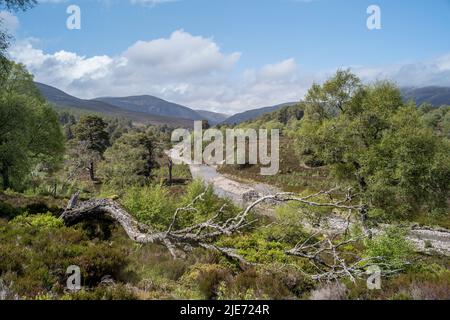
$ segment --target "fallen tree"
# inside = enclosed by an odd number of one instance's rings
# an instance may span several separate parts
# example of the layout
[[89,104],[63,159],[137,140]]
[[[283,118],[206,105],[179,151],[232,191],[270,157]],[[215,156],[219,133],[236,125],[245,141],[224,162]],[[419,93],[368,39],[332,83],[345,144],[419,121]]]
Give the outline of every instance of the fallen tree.
[[[66,225],[73,225],[81,221],[106,217],[120,224],[130,239],[138,243],[154,243],[166,246],[172,256],[176,258],[195,247],[199,247],[218,252],[230,258],[238,261],[242,268],[252,264],[240,255],[232,248],[219,247],[213,242],[223,235],[232,235],[240,232],[257,221],[257,218],[251,218],[251,214],[254,208],[265,202],[294,202],[313,207],[326,207],[344,210],[360,212],[365,206],[351,204],[353,197],[349,190],[344,198],[335,201],[332,195],[337,189],[328,190],[302,197],[296,196],[292,193],[282,193],[262,197],[254,201],[233,217],[225,220],[221,218],[224,210],[224,206],[208,220],[180,229],[174,229],[178,216],[187,211],[196,211],[195,204],[203,199],[205,192],[196,197],[187,206],[176,209],[170,224],[166,231],[153,230],[150,226],[140,223],[117,202],[110,199],[101,199],[78,202],[78,195],[73,195],[67,208],[61,216]],[[328,238],[310,243],[318,235],[315,233],[303,243],[285,252],[289,255],[310,259],[318,271],[318,274],[310,275],[314,280],[330,280],[348,276],[352,280],[363,275],[368,259],[353,259],[352,265],[347,265],[346,260],[340,257],[338,250],[342,245],[357,241],[352,239],[336,244]],[[322,196],[330,197],[328,202],[321,202],[313,200]],[[326,256],[331,254],[333,263],[328,263]]]
[[202,247],[208,249],[217,251],[241,262],[245,263],[244,259],[234,253],[234,250],[230,248],[221,248],[210,243],[222,235],[230,235],[239,231],[257,220],[248,221],[247,218],[253,208],[266,199],[261,199],[257,201],[240,213],[232,218],[221,222],[219,218],[223,212],[224,206],[211,218],[201,223],[195,224],[186,228],[174,230],[174,225],[179,214],[184,211],[195,211],[195,203],[202,200],[204,193],[198,196],[189,204],[185,207],[179,208],[174,212],[172,222],[166,231],[158,231],[154,230],[149,226],[138,222],[119,204],[113,200],[109,199],[98,199],[81,202],[77,201],[77,195],[72,196],[68,206],[61,216],[66,225],[73,225],[84,220],[89,220],[107,217],[119,223],[125,231],[130,239],[136,242],[144,244],[149,243],[156,243],[166,246],[174,258],[178,257],[180,253],[190,249],[190,247]]

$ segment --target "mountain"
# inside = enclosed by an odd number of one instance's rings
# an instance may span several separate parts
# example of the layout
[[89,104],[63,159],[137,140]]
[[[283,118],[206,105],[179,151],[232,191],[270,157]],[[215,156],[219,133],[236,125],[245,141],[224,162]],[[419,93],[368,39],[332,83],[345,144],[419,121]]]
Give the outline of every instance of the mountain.
[[195,111],[187,107],[177,104],[149,95],[144,95],[140,96],[118,97],[106,97],[93,99],[96,101],[102,102],[127,110],[138,112],[142,112],[154,115],[187,119],[192,120],[203,120],[201,115]]
[[[402,95],[406,101],[411,99],[415,101],[417,105],[427,102],[436,107],[443,105],[450,105],[450,87],[428,86],[429,87],[413,88],[401,88]],[[279,110],[287,106],[294,106],[296,103],[286,103],[278,105],[251,110],[236,114],[228,118],[221,123],[228,124],[238,124],[261,117],[262,115],[271,113]]]
[[40,83],[36,83],[36,85],[46,100],[50,103],[58,107],[65,107],[72,108],[77,110],[104,114],[109,116],[122,117],[129,119],[136,123],[140,123],[156,125],[165,125],[187,127],[192,127],[193,125],[192,121],[188,119],[184,119],[173,117],[169,117],[149,114],[145,112],[123,109],[105,102],[96,100],[90,100],[80,99],[53,87]]
[[222,122],[226,120],[229,116],[230,115],[203,110],[195,110],[203,119],[208,121],[211,125],[214,125]]
[[227,124],[231,124],[229,125],[239,124],[246,121],[255,119],[264,114],[270,113],[278,110],[284,107],[289,106],[295,105],[299,102],[292,102],[288,103],[285,103],[273,106],[260,108],[246,111],[241,113],[236,114],[228,118],[222,123]]
[[429,103],[436,107],[443,105],[450,105],[450,87],[428,86],[430,87],[414,88],[403,88],[401,89],[403,97],[407,100],[413,100],[419,105],[425,102]]

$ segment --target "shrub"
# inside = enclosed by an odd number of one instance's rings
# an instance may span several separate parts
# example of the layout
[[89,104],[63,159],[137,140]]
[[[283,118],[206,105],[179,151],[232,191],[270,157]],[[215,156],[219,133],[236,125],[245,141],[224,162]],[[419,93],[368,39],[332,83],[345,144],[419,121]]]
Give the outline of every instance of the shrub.
[[276,222],[272,224],[267,227],[261,229],[260,234],[268,241],[274,241],[286,243],[295,245],[296,244],[303,239],[307,239],[304,237],[306,236],[303,230],[303,225],[299,211],[299,207],[294,204],[288,204],[276,208]]
[[216,196],[211,186],[207,187],[200,181],[195,181],[188,185],[185,195],[180,199],[171,194],[168,188],[160,185],[147,186],[141,188],[137,187],[131,188],[125,192],[122,202],[125,207],[140,221],[149,225],[159,230],[166,230],[171,223],[175,212],[177,208],[185,207],[192,203],[195,198],[204,193],[201,200],[197,201],[194,206],[195,210],[186,210],[180,211],[175,222],[174,229],[182,228],[192,224],[201,222],[217,214],[225,203],[226,206],[221,219],[226,219],[235,213],[238,209],[229,202],[221,199]]
[[292,263],[292,259],[285,254],[285,250],[289,247],[284,244],[276,241],[269,241],[264,238],[264,234],[252,233],[254,234],[241,235],[230,238],[223,238],[217,244],[222,247],[228,247],[236,249],[237,253],[243,256],[247,261],[255,263],[289,262],[290,260]]
[[182,277],[181,282],[188,285],[196,287],[201,292],[205,299],[212,299],[217,297],[219,285],[224,281],[225,281],[232,277],[228,270],[221,266],[216,264],[195,264],[191,269],[191,270]]
[[290,299],[302,297],[307,292],[314,288],[314,284],[310,278],[306,277],[299,271],[294,268],[274,264],[265,267],[248,269],[236,275],[231,281],[221,284],[219,292],[219,299],[249,299],[253,300],[258,299]]
[[148,224],[157,229],[164,230],[169,226],[177,205],[166,188],[160,185],[152,185],[154,186],[134,187],[125,191],[122,202],[125,207],[141,222]]
[[229,219],[234,214],[239,210],[229,201],[221,199],[214,192],[214,188],[210,185],[206,186],[201,180],[195,180],[189,184],[186,190],[186,194],[182,198],[180,202],[180,207],[186,206],[192,202],[195,198],[204,193],[201,200],[196,202],[194,206],[197,211],[185,211],[178,219],[180,226],[186,226],[193,223],[199,223],[217,214],[221,208],[225,205],[221,219]]
[[59,228],[63,226],[63,222],[61,219],[54,217],[50,212],[45,214],[35,215],[26,215],[28,214],[18,216],[10,222],[19,226],[24,226],[28,225],[36,228],[43,229],[52,229]]
[[66,270],[69,265],[78,265],[82,272],[82,279],[83,285],[94,286],[107,274],[119,279],[128,262],[128,254],[123,246],[113,241],[109,243],[89,240],[81,229],[69,228],[61,225],[59,219],[46,215],[21,216],[10,223],[0,222],[0,277],[5,281],[12,283],[11,290],[22,298],[32,298],[49,293],[56,294],[62,293],[66,278]]
[[129,263],[128,254],[124,248],[111,247],[106,242],[96,242],[91,245],[84,248],[82,254],[81,254],[73,258],[73,264],[79,266],[82,272],[82,276],[86,285],[90,286],[94,286],[98,284],[104,276],[109,275],[116,279],[120,278],[125,266]]
[[365,242],[366,248],[364,253],[366,257],[372,257],[375,263],[380,263],[382,268],[393,269],[402,269],[408,263],[408,259],[411,257],[412,251],[412,247],[406,238],[407,232],[406,230],[395,227],[389,227],[384,232],[373,239],[368,240]]
[[11,205],[3,202],[0,202],[0,217],[8,219],[14,218],[16,216],[22,213],[22,210]]

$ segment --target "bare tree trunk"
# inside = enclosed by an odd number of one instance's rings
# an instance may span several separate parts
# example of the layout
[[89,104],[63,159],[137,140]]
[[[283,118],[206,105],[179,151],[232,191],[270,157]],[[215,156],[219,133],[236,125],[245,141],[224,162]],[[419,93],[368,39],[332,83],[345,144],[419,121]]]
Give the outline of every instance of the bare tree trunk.
[[[329,208],[358,212],[364,224],[367,217],[367,205],[352,205],[352,195],[349,189],[344,199],[333,199],[332,195],[338,188],[326,191],[321,191],[310,195],[299,197],[292,193],[282,193],[262,197],[253,202],[233,217],[225,220],[221,220],[226,204],[219,209],[211,219],[180,229],[176,229],[177,219],[181,213],[187,211],[196,211],[195,204],[204,200],[205,191],[194,199],[187,206],[176,209],[170,225],[166,231],[155,230],[150,226],[140,223],[118,203],[109,199],[100,199],[87,201],[79,203],[77,194],[72,196],[67,208],[61,216],[66,225],[73,225],[83,220],[99,218],[105,216],[119,223],[123,228],[131,240],[142,244],[153,243],[164,245],[175,259],[179,254],[196,247],[213,250],[239,262],[242,269],[255,264],[249,262],[233,248],[219,247],[214,242],[222,236],[230,236],[238,233],[259,220],[250,214],[254,208],[267,201],[284,202],[297,202],[307,206]],[[347,252],[338,250],[348,244],[365,238],[365,236],[336,242],[338,235],[331,238],[325,235],[322,240],[319,231],[310,236],[306,241],[297,244],[294,248],[284,251],[287,255],[300,257],[308,259],[317,270],[317,274],[303,273],[315,280],[332,281],[346,276],[353,281],[365,274],[366,268],[375,261],[387,265],[380,257],[372,257],[360,258],[353,255],[349,260]],[[314,201],[320,196],[327,196],[331,198],[329,202]],[[399,270],[394,270],[389,272],[395,273]]]
[[94,161],[91,160],[89,163],[89,173],[91,181],[95,181],[95,176]]
[[169,160],[169,165],[168,163],[169,173],[169,184],[172,184],[172,179],[173,181],[172,174],[173,166],[173,162],[170,158]]

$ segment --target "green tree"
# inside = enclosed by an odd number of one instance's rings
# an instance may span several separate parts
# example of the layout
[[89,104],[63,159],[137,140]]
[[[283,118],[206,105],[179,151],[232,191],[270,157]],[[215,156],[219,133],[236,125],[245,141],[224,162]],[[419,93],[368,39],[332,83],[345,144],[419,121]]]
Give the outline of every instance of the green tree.
[[79,121],[73,129],[73,133],[81,149],[85,150],[89,153],[84,155],[87,159],[87,164],[90,178],[93,182],[96,180],[95,175],[95,164],[99,158],[102,158],[104,152],[109,145],[109,136],[107,130],[107,124],[101,117],[94,115],[86,115],[81,117]]
[[380,82],[363,87],[357,77],[346,71],[339,71],[336,75],[327,81],[322,86],[314,85],[307,94],[305,101],[305,116],[297,133],[298,141],[302,153],[310,153],[322,163],[330,166],[332,176],[338,184],[350,186],[358,190],[362,201],[372,209],[378,209],[377,213],[390,214],[408,214],[425,206],[429,209],[446,206],[446,200],[449,196],[450,162],[448,155],[450,151],[449,142],[438,137],[422,120],[420,113],[414,105],[404,105],[399,89],[389,82]]
[[157,149],[153,135],[148,132],[130,132],[122,135],[111,147],[107,149],[104,155],[104,160],[100,166],[99,170],[106,183],[118,189],[122,189],[128,185],[142,185],[149,181],[153,170],[157,165],[156,159]]
[[9,62],[8,72],[4,77],[4,82],[0,94],[0,172],[3,188],[18,187],[22,185],[25,178],[38,165],[44,170],[48,171],[54,168],[61,162],[64,149],[64,138],[58,120],[57,114],[44,101],[34,86],[32,77],[23,66]]
[[423,114],[423,119],[427,125],[435,131],[439,135],[448,139],[450,139],[450,106],[442,106],[438,108],[430,108],[426,106],[422,105],[420,109]]

